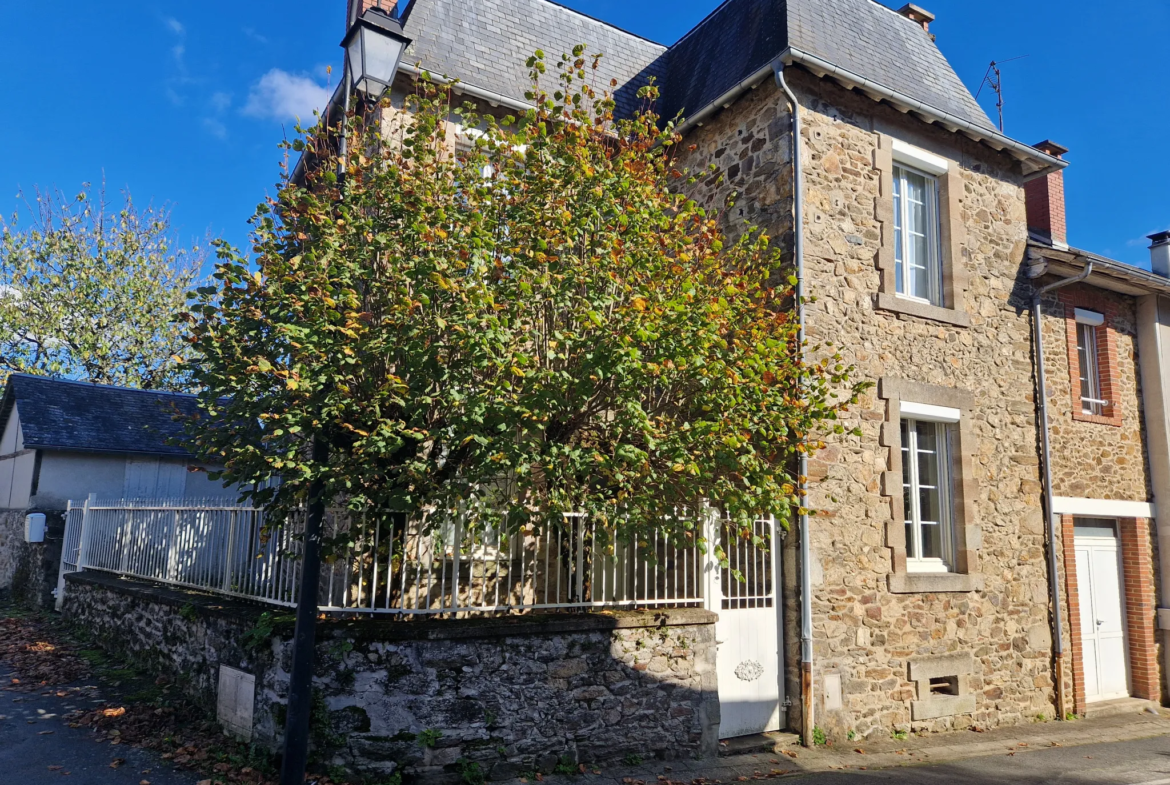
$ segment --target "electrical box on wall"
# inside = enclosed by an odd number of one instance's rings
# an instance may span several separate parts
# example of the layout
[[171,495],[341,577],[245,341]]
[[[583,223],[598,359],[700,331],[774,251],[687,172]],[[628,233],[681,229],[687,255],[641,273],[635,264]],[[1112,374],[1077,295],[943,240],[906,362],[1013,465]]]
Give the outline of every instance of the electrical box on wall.
[[45,541],[46,525],[46,516],[42,513],[34,513],[26,516],[25,525],[25,541],[29,543],[41,543]]

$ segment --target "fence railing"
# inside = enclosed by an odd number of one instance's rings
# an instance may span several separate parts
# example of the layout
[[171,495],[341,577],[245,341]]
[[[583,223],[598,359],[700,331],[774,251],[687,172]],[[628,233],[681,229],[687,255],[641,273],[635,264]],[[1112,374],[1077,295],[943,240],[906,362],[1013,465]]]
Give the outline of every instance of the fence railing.
[[[340,510],[329,510],[324,524],[325,536],[348,544],[324,563],[317,597],[320,610],[409,617],[448,616],[579,609],[704,606],[713,595],[751,602],[743,590],[720,579],[713,555],[693,543],[679,547],[660,534],[630,543],[610,542],[585,515],[568,515],[537,530],[530,527],[514,532],[476,525],[469,518],[429,519],[421,515],[393,514],[355,516]],[[66,547],[68,557],[70,537],[77,539],[76,569],[98,570],[286,606],[295,605],[299,591],[302,518],[271,522],[263,509],[211,500],[171,499],[103,501],[93,498],[83,504],[71,504]],[[731,540],[734,534],[725,526],[722,538],[736,570],[756,570],[757,554],[768,550]],[[694,518],[697,533],[719,524]],[[757,523],[758,533],[766,535],[774,524],[769,520]],[[708,509],[678,515],[710,516]]]

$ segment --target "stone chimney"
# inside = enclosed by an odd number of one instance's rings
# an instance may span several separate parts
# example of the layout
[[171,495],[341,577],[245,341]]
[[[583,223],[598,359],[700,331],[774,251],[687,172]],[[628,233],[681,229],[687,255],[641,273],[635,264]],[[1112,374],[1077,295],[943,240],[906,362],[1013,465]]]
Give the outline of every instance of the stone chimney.
[[[1026,209],[1028,228],[1051,242],[1056,247],[1067,248],[1067,230],[1063,170],[1058,170],[1043,177],[1034,179],[1025,184]],[[1040,151],[1060,159],[1069,149],[1047,140],[1033,146]]]
[[935,15],[928,11],[912,3],[908,3],[897,12],[906,17],[919,24],[925,32],[929,33],[930,24],[936,19]]
[[379,7],[392,17],[394,15],[398,0],[347,0],[347,31],[363,13],[371,8]]
[[1148,236],[1152,242],[1151,249],[1151,266],[1152,272],[1163,277],[1170,278],[1170,231],[1164,231]]

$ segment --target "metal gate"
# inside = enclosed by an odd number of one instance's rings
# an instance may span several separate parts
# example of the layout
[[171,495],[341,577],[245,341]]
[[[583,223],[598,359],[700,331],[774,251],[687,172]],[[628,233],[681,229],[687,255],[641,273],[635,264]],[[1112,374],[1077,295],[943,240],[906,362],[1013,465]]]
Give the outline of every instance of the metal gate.
[[59,612],[63,605],[65,594],[65,574],[81,571],[79,566],[82,529],[87,503],[70,501],[66,510],[64,541],[57,587],[55,594],[55,607]]
[[719,530],[710,534],[718,537],[728,559],[727,568],[716,568],[718,577],[710,583],[708,608],[720,614],[716,624],[717,670],[721,716],[719,738],[728,738],[777,730],[782,726],[783,690],[781,672],[783,657],[780,591],[779,536],[774,518],[755,522],[750,539],[726,522],[717,523]]

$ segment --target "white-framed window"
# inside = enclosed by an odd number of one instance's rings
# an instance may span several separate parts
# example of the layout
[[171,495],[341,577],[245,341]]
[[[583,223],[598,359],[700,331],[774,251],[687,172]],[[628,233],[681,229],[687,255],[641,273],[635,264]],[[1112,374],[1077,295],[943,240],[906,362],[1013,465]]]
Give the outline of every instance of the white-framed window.
[[907,572],[951,572],[954,568],[953,498],[951,473],[952,457],[952,431],[957,421],[957,411],[942,407],[903,405],[903,417],[901,421],[901,440],[906,538]]
[[1104,315],[1077,308],[1075,312],[1077,335],[1077,350],[1079,369],[1080,397],[1083,414],[1102,415],[1109,402],[1102,399],[1102,391],[1098,352],[1097,329],[1104,324]]
[[894,200],[896,294],[901,297],[942,306],[942,282],[941,223],[939,204],[939,181],[936,175],[896,161],[893,172],[893,192]]

